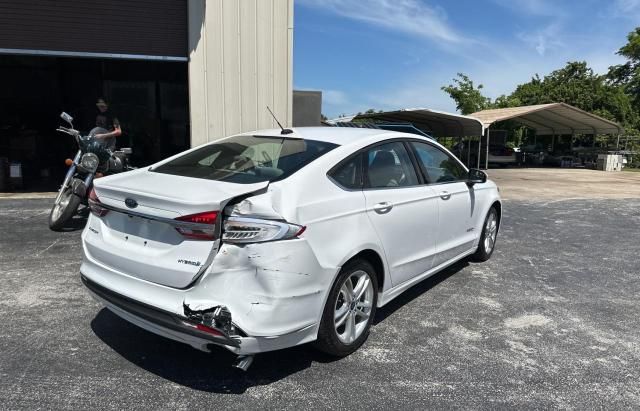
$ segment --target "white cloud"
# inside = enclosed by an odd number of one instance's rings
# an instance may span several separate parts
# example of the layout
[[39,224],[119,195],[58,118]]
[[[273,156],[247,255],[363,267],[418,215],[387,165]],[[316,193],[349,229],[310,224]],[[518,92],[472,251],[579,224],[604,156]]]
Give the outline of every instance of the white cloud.
[[540,56],[544,56],[548,50],[558,48],[564,45],[560,38],[560,28],[559,24],[555,23],[534,32],[523,32],[518,34],[518,38],[534,48]]
[[446,14],[442,8],[430,6],[418,0],[297,0],[297,4],[326,10],[343,17],[364,22],[390,30],[416,35],[432,40],[450,43],[461,43],[467,40],[463,36],[450,26],[447,22]]
[[349,104],[349,99],[347,95],[343,91],[337,90],[326,90],[326,89],[322,91],[323,104],[324,103],[335,106],[344,106]]
[[[583,60],[599,74],[606,73],[608,66],[620,63],[623,59],[606,50],[588,52],[584,49],[551,56],[542,56],[522,48],[505,48],[505,54],[510,54],[511,58],[507,60],[498,56],[494,59],[478,60],[466,65],[461,70],[471,78],[476,85],[483,84],[483,94],[493,99],[503,94],[508,95],[514,91],[517,85],[528,82],[537,73],[542,77],[557,69],[562,68],[567,61]],[[456,71],[443,66],[428,72],[418,73],[399,79],[391,79],[387,82],[388,86],[378,89],[373,92],[368,91],[358,94],[360,100],[358,104],[341,106],[339,110],[332,112],[333,106],[327,106],[327,113],[343,113],[352,114],[370,108],[388,110],[415,107],[423,107],[451,112],[456,112],[455,102],[440,88],[451,83]]]
[[616,8],[616,9],[623,13],[627,13],[640,11],[640,0],[617,0],[613,3]]
[[[548,0],[494,0],[495,3],[501,6],[512,10],[520,14],[534,15],[539,16],[560,16],[565,14],[564,10],[557,5],[561,2]],[[634,0],[622,0],[625,1],[636,1]]]
[[613,1],[609,12],[612,17],[636,20],[640,17],[640,0],[617,0]]
[[[418,51],[410,53],[410,58],[393,62],[401,67],[399,72],[372,86],[367,87],[359,85],[357,80],[345,86],[338,83],[323,84],[323,112],[331,118],[343,113],[351,114],[371,108],[387,110],[412,107],[425,107],[455,112],[455,103],[439,88],[449,83],[458,71],[464,72],[477,84],[484,84],[483,93],[492,98],[513,92],[517,85],[527,82],[537,73],[543,76],[564,66],[567,61],[586,61],[597,73],[605,73],[610,65],[618,64],[622,59],[614,54],[621,43],[621,38],[609,36],[606,30],[598,30],[596,26],[587,31],[574,32],[572,22],[578,17],[570,15],[568,5],[560,0],[492,0],[533,18],[521,23],[523,27],[514,37],[488,38],[473,42],[472,48],[463,39],[472,36],[461,27],[451,28],[444,13],[417,0],[296,0],[297,4],[324,9],[336,15],[370,23],[386,29],[404,32],[415,37]],[[610,13],[614,5],[621,11],[640,14],[640,0],[613,0],[603,7]],[[431,54],[420,54],[419,50],[425,38],[443,46],[447,56],[441,59],[433,59]],[[316,84],[321,85],[322,79],[313,79]],[[429,26],[434,21],[441,25]],[[443,27],[440,32],[432,27]]]

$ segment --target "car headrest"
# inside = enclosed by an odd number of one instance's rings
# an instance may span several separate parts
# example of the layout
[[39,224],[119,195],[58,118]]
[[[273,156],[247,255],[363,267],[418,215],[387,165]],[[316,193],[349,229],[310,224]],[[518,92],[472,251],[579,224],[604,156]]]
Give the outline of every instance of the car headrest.
[[370,169],[374,169],[390,167],[396,164],[394,155],[388,151],[378,151],[375,156],[369,168]]

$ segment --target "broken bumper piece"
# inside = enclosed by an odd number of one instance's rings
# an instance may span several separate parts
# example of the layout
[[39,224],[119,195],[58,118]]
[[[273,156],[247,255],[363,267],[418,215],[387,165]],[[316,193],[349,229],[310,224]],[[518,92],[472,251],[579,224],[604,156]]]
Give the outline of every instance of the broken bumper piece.
[[158,328],[167,332],[159,333],[170,338],[189,343],[197,348],[205,350],[206,343],[196,345],[192,343],[193,339],[183,338],[176,338],[176,333],[194,337],[200,340],[204,340],[214,344],[228,347],[233,351],[240,347],[241,339],[232,337],[228,334],[235,329],[231,322],[231,313],[223,306],[215,307],[210,310],[198,311],[192,311],[185,305],[185,317],[181,317],[175,314],[158,309],[116,293],[92,281],[83,275],[80,275],[84,285],[113,311],[120,316],[137,324],[144,328],[148,329],[153,326],[151,331],[158,332]]
[[215,334],[221,330],[227,335],[234,335],[238,336],[238,330],[232,322],[232,318],[231,313],[227,307],[221,305],[201,310],[191,309],[190,305],[183,302],[184,316],[189,319],[191,324],[195,324],[198,329]]

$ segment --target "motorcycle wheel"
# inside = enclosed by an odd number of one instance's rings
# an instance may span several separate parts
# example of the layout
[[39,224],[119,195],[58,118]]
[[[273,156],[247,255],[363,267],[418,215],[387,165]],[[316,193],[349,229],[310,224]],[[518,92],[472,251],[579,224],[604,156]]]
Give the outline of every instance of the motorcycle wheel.
[[56,200],[49,215],[49,226],[52,231],[62,231],[65,225],[75,214],[81,202],[81,199],[78,195],[74,194],[71,187],[67,187]]

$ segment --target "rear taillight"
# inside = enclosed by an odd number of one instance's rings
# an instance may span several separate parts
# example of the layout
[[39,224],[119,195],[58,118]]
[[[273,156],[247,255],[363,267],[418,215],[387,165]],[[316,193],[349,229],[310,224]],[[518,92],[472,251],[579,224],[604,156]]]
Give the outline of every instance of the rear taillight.
[[107,214],[109,210],[107,208],[103,207],[93,187],[89,195],[88,199],[88,203],[91,211],[95,216],[101,217]]
[[215,240],[215,226],[219,211],[211,211],[179,217],[175,219],[175,220],[187,223],[187,224],[176,226],[176,230],[185,237],[190,239],[205,240]]
[[305,231],[306,227],[294,224],[279,221],[237,217],[230,217],[224,221],[224,230],[222,238],[223,242],[236,243],[253,243],[293,239],[298,237]]

